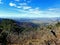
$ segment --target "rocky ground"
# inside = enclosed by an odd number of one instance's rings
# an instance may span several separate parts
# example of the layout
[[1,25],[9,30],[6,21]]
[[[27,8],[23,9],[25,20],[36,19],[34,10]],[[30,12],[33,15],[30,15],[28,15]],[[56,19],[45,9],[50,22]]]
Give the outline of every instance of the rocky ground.
[[[15,22],[11,20],[6,20],[8,21],[5,20],[1,22],[0,25],[0,45],[60,45],[60,22],[57,22],[57,23],[53,25],[53,24],[48,25],[44,26],[46,25],[40,25],[38,26],[32,23],[28,23],[24,22],[26,23],[21,23],[21,25],[16,24]],[[3,24],[4,24],[4,25],[3,26]],[[33,27],[33,25],[34,25],[34,26]]]

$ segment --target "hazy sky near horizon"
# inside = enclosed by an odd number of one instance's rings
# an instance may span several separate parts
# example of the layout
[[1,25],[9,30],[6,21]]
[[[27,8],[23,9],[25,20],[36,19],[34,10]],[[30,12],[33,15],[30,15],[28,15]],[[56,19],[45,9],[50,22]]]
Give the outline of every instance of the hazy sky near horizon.
[[20,18],[34,18],[47,17],[60,17],[60,0],[0,0],[0,18],[15,18],[13,17],[17,18],[15,17]]

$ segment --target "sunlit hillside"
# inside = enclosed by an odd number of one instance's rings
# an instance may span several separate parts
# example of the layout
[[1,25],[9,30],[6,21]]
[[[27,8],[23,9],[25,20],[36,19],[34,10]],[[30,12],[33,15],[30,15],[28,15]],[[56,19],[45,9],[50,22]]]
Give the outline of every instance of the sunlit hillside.
[[50,23],[46,24],[43,23],[41,24],[30,22],[16,22],[15,20],[7,19],[2,19],[0,22],[0,45],[60,45],[60,22],[58,21],[57,23],[53,24],[54,22],[51,24]]

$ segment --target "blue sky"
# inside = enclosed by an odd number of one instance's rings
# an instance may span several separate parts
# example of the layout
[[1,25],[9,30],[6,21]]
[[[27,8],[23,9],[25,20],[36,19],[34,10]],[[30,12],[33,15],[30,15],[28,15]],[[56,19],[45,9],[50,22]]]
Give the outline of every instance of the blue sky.
[[0,18],[16,18],[14,17],[19,18],[35,18],[48,17],[60,17],[60,0],[0,0]]

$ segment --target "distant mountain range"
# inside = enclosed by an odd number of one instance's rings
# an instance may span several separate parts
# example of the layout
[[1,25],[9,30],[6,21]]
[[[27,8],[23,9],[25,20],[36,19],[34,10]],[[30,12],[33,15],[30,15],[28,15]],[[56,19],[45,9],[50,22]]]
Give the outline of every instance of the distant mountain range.
[[[52,22],[60,21],[60,17],[56,17],[52,18],[13,18],[11,19],[19,22],[40,22],[42,23],[45,22],[43,23]],[[0,22],[2,19],[6,19],[4,18],[0,18]]]
[[57,18],[18,18],[12,19],[19,22],[28,22],[39,23],[47,23],[60,21],[60,17],[55,17]]

